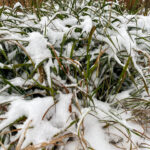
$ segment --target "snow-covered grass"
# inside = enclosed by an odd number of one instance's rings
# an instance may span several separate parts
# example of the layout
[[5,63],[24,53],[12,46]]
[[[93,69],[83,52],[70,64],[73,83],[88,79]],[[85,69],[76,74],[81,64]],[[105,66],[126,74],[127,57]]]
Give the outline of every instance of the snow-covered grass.
[[125,11],[116,3],[102,1],[88,0],[69,0],[59,1],[55,0],[51,1],[43,2],[40,8],[29,9],[24,7],[17,3],[14,8],[4,7],[0,7],[0,109],[0,149],[16,150],[25,149],[81,150],[91,149],[98,150],[137,149],[150,149],[150,135],[149,131],[150,119],[150,85],[149,87],[150,79],[150,16],[137,15],[129,14]]

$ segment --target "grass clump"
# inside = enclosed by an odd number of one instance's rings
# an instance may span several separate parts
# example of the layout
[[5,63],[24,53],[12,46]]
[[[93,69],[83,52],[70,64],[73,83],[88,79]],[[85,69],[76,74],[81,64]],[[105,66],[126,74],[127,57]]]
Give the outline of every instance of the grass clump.
[[[92,145],[85,138],[86,125],[84,125],[86,118],[93,116],[102,125],[105,130],[109,129],[117,133],[116,137],[118,138],[121,133],[123,135],[123,139],[117,141],[109,140],[109,142],[118,148],[126,148],[125,140],[128,139],[128,144],[131,150],[147,144],[145,143],[136,144],[132,136],[136,135],[140,137],[149,140],[147,133],[145,132],[148,128],[149,122],[149,117],[147,112],[149,112],[149,81],[150,46],[149,25],[146,17],[139,15],[130,15],[124,11],[118,3],[91,0],[69,1],[70,0],[60,1],[54,0],[52,1],[43,1],[41,6],[35,4],[33,8],[23,7],[19,5],[13,8],[4,6],[0,8],[0,83],[2,99],[0,103],[1,112],[0,124],[0,143],[2,148],[13,149],[30,148],[34,149],[43,148],[60,149],[62,142],[64,147],[71,141],[75,141],[80,144],[81,149],[92,149]],[[44,120],[56,129],[54,133],[47,141],[41,143],[37,143],[32,139],[28,141],[28,137],[37,126],[39,124],[43,125]],[[71,118],[70,122],[63,125],[63,121],[54,120],[59,116],[55,108],[62,106],[69,115],[66,122]],[[43,116],[37,121],[36,116],[32,116],[36,111],[35,106],[40,107]],[[135,122],[142,127],[144,133],[131,127],[127,122]],[[108,109],[101,107],[107,103],[112,107]],[[14,111],[17,114],[11,121],[10,116]],[[31,113],[27,114],[29,106],[32,106]],[[67,99],[66,105],[63,104],[61,99]],[[123,118],[124,112],[128,113],[127,118]],[[22,107],[22,115],[17,115]],[[73,127],[76,132],[69,130]],[[47,96],[50,100],[46,103]],[[9,98],[4,101],[4,97]],[[40,105],[36,103],[38,100]],[[43,111],[41,107],[43,103]],[[16,110],[16,106],[20,108]],[[100,117],[102,113],[104,117]],[[14,97],[11,100],[10,96]],[[34,123],[35,120],[39,123]],[[110,135],[115,134],[110,132]]]

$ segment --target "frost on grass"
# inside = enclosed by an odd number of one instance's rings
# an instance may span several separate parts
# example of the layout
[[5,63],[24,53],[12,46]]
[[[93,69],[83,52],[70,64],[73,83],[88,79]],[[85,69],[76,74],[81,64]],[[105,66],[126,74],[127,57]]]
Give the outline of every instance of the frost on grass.
[[[124,149],[140,149],[144,147],[149,148],[149,125],[150,121],[149,112],[149,75],[150,53],[149,49],[150,45],[150,37],[149,16],[135,15],[130,15],[123,12],[118,3],[107,3],[86,0],[81,1],[66,1],[54,2],[52,7],[49,2],[44,2],[40,8],[36,8],[28,11],[17,3],[13,9],[6,7],[0,7],[0,95],[0,141],[1,145],[0,149],[4,148],[11,149],[18,147],[26,148],[30,146],[35,149],[37,148],[73,150],[77,149],[114,150],[119,148]],[[16,11],[21,6],[21,12]]]

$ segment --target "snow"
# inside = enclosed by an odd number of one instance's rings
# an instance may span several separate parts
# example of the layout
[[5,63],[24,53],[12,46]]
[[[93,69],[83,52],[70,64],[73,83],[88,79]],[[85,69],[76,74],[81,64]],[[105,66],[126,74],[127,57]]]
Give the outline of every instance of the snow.
[[47,58],[51,57],[51,54],[47,47],[47,41],[40,33],[36,32],[32,32],[29,37],[29,42],[30,42],[26,49],[27,51],[27,52],[31,58],[34,62],[36,66],[43,60]]
[[52,29],[48,29],[47,33],[48,39],[49,37],[50,43],[53,45],[57,43],[55,42],[58,42],[57,46],[58,45],[60,44],[62,39],[63,39],[64,33],[65,32],[58,32],[60,31],[54,32]]
[[[11,106],[9,108],[9,112],[4,115],[3,117],[6,117],[7,119],[3,121],[0,125],[0,130],[1,130],[6,127],[11,123],[15,121],[19,118],[26,115],[27,119],[23,125],[20,125],[21,129],[25,128],[25,127],[28,122],[28,121],[32,120],[31,124],[29,125],[33,127],[34,128],[28,129],[25,140],[23,143],[22,147],[26,147],[27,145],[31,143],[36,144],[50,140],[52,136],[59,132],[59,131],[60,130],[55,127],[48,121],[42,119],[44,115],[48,108],[54,104],[54,101],[52,97],[46,97],[42,98],[36,98],[31,101],[30,100],[20,99],[18,100],[17,98],[16,100],[11,102]],[[20,130],[22,131],[18,132],[19,136],[24,131]],[[35,137],[36,134],[36,139]],[[15,97],[14,98],[15,100]]]
[[92,24],[92,19],[88,16],[83,16],[85,17],[81,16],[83,17],[79,17],[84,20],[81,24],[82,29],[83,27],[82,33],[87,32],[85,33],[89,33],[91,30],[92,26],[93,22]]
[[0,95],[0,104],[2,104],[6,102],[6,103],[9,102],[19,100],[24,98],[20,96],[15,96],[11,95],[13,96]]
[[51,77],[50,70],[50,66],[54,65],[53,64],[51,59],[50,58],[48,62],[44,67],[47,77],[47,79],[49,87],[51,87]]
[[[72,94],[64,94],[60,93],[58,98],[59,100],[57,104],[52,108],[54,101],[52,97],[37,98],[30,100],[26,100],[20,97],[8,97],[7,100],[11,102],[8,113],[2,116],[8,119],[3,121],[0,125],[0,130],[1,130],[22,116],[26,116],[27,120],[21,125],[16,125],[16,127],[21,128],[23,129],[18,132],[16,137],[23,136],[24,131],[29,121],[31,121],[29,126],[33,128],[28,129],[25,136],[25,140],[23,141],[22,148],[24,148],[31,143],[35,145],[39,145],[40,143],[47,142],[51,140],[53,136],[59,133],[71,123],[69,108],[70,104],[71,104]],[[106,113],[111,109],[108,104],[95,100],[96,107],[96,112],[94,112],[89,109],[82,109],[82,114],[80,120],[78,124],[79,128],[76,131],[80,133],[81,131],[81,124],[83,121],[84,129],[84,137],[89,146],[94,149],[97,150],[101,147],[101,150],[117,150],[112,145],[108,144],[108,141],[120,141],[120,138],[116,135],[120,136],[120,132],[115,129],[111,129],[110,137],[105,133],[106,131],[102,129],[102,124],[100,124],[100,120],[106,119],[108,118]],[[130,114],[122,114],[121,118],[125,118],[122,121],[115,117],[110,114],[110,117],[114,118],[127,127],[132,130],[135,129],[139,131],[144,129],[139,126],[131,122],[125,122],[126,118],[128,118]],[[73,149],[81,147],[80,143],[76,141],[72,141],[67,144],[63,149],[67,150],[70,148]],[[137,142],[141,141],[141,139],[133,134],[132,135],[132,139]],[[74,127],[69,130],[75,133],[75,129]],[[46,118],[51,116],[52,117],[49,122]],[[124,128],[119,126],[119,127],[124,132]],[[114,133],[117,137],[111,137]],[[47,112],[46,116],[42,119],[46,112]],[[1,96],[1,99],[6,98]],[[47,111],[51,107],[48,113]],[[75,111],[77,109],[72,109]]]
[[77,150],[81,148],[81,147],[78,142],[75,141],[74,143],[74,141],[69,143],[64,147],[64,150]]
[[9,112],[5,115],[8,119],[4,121],[4,122],[0,124],[0,130],[7,126],[8,125],[12,122],[13,122],[18,118],[24,116],[24,115],[29,118],[29,120],[35,119],[33,120],[33,124],[35,124],[39,121],[37,120],[41,120],[43,115],[44,115],[45,111],[47,110],[49,106],[53,104],[53,99],[50,97],[46,97],[44,98],[37,98],[32,100],[34,101],[29,101],[21,99],[20,100],[16,100],[12,102],[11,101],[11,106],[9,108]]
[[[98,10],[101,15],[99,18],[91,10],[97,10],[95,7],[85,6],[85,2],[91,2],[88,0],[82,2],[81,6],[77,4],[81,9],[87,8],[85,15],[80,12],[78,19],[73,15],[69,9],[65,11],[60,11],[59,5],[55,5],[56,12],[46,16],[42,16],[39,21],[35,14],[27,14],[24,16],[23,12],[17,13],[22,17],[7,16],[8,10],[6,14],[1,14],[0,19],[5,27],[0,27],[0,42],[5,41],[11,42],[15,45],[18,40],[25,50],[15,48],[12,52],[6,51],[9,61],[5,63],[0,62],[0,68],[8,68],[12,70],[14,61],[13,60],[17,52],[27,53],[33,62],[32,66],[28,68],[28,73],[25,72],[20,75],[16,74],[16,77],[10,80],[7,80],[10,84],[5,83],[0,86],[0,108],[7,105],[7,111],[0,112],[0,132],[5,132],[10,131],[9,126],[12,124],[18,131],[15,136],[11,136],[4,144],[8,149],[10,143],[18,140],[21,144],[21,149],[25,148],[32,143],[33,146],[48,142],[62,135],[71,133],[76,137],[72,138],[66,138],[61,141],[65,144],[58,146],[59,149],[69,150],[88,149],[87,147],[96,150],[117,150],[117,145],[129,150],[132,143],[138,149],[138,145],[145,142],[149,143],[148,138],[138,136],[134,133],[137,129],[142,136],[149,134],[149,129],[144,128],[145,125],[141,125],[133,119],[134,115],[131,108],[136,109],[136,106],[125,110],[121,104],[114,108],[114,103],[124,102],[132,97],[132,92],[137,92],[134,90],[141,90],[140,96],[149,104],[149,96],[146,91],[142,91],[144,86],[140,78],[142,77],[145,82],[149,83],[148,61],[150,53],[149,50],[150,45],[149,42],[150,28],[150,16],[133,15],[125,14],[121,17],[118,13],[112,12],[112,18],[108,19],[110,14],[106,11],[111,9],[110,5],[105,7],[106,14],[102,13],[102,10]],[[124,68],[126,64],[128,57],[131,56],[131,63],[136,71],[141,75],[134,79],[137,85],[136,88],[132,85],[126,90],[114,95],[110,93],[108,100],[113,103],[102,102],[97,99],[94,93],[98,86],[102,86],[103,81],[111,77],[106,73],[108,70],[107,66],[100,69],[101,73],[99,77],[97,70],[93,71],[90,78],[85,81],[86,67],[86,63],[81,64],[80,61],[86,57],[87,40],[90,32],[93,26],[97,27],[92,37],[98,44],[92,41],[89,53],[91,56],[91,61],[95,61],[101,50],[106,49],[106,54],[109,60],[114,59],[108,64],[113,66],[114,61]],[[38,84],[39,72],[38,67],[32,79],[29,74],[43,61],[42,66],[44,70],[44,82],[40,84],[39,88],[35,90],[31,88],[36,85],[35,80]],[[20,87],[27,91],[26,95],[22,96],[16,93],[10,94],[6,92],[11,87],[11,83],[14,86]],[[75,78],[72,74],[72,70],[67,69],[72,65],[81,71],[81,75]],[[75,40],[77,44],[81,39],[84,44],[78,49],[75,43],[73,58],[70,58],[71,51]],[[28,98],[24,98],[29,94],[44,92],[44,97]],[[64,35],[68,41],[63,46],[62,56],[60,57],[61,46]],[[119,53],[125,50],[126,59],[121,60]],[[53,47],[58,57],[59,61],[54,56],[49,46]],[[147,68],[140,65],[139,60],[147,63]],[[22,7],[19,2],[14,5],[13,11],[18,7]],[[62,63],[65,70],[60,77],[59,74],[62,71],[60,65]],[[25,115],[25,120],[16,123],[17,120]],[[68,16],[65,19],[58,18],[59,14]],[[77,95],[81,91],[85,97],[78,98]],[[19,33],[24,33],[26,28],[30,28],[33,30],[24,34]],[[141,58],[139,51],[147,57]],[[94,104],[90,101],[89,103],[89,97],[93,100]],[[112,22],[110,29],[108,21]],[[0,50],[3,50],[3,48],[0,43]],[[126,71],[130,74],[131,68]],[[113,23],[116,18],[120,20]],[[86,107],[81,103],[87,103]],[[137,29],[129,30],[131,27]],[[9,45],[5,44],[7,50]],[[74,41],[68,42],[71,38]],[[50,144],[49,149],[53,148]],[[111,144],[115,143],[116,147]],[[13,27],[14,23],[17,27]],[[103,27],[99,29],[99,25]],[[149,39],[144,41],[144,38]],[[27,64],[31,63],[28,60]],[[147,89],[150,90],[148,85]],[[75,29],[81,29],[78,31]],[[89,84],[88,88],[86,84]],[[62,78],[67,78],[67,80]]]
[[[26,138],[22,146],[22,148],[26,147],[28,145],[32,142],[34,144],[38,144],[44,142],[48,142],[53,136],[59,132],[59,129],[58,129],[50,124],[49,122],[45,121],[40,121],[42,122],[38,122],[36,126],[35,125],[34,129],[29,129],[26,135]],[[33,136],[34,134],[35,136]],[[36,138],[34,137],[36,136]]]
[[23,7],[20,2],[18,2],[14,5],[13,9],[16,9],[18,7],[23,8]]
[[67,126],[67,124],[69,124],[70,123],[69,118],[70,120],[70,115],[71,115],[69,111],[69,108],[71,104],[72,94],[64,94],[60,93],[59,100],[58,105],[57,103],[55,110],[56,108],[56,111],[52,119],[52,121],[53,125],[57,127],[58,128],[63,128]]
[[132,91],[132,89],[131,89],[118,93],[117,95],[113,95],[109,98],[113,101],[116,101],[125,99],[130,98],[131,95],[130,94]]
[[113,147],[109,145],[106,139],[105,138],[105,134],[100,125],[98,121],[95,117],[89,115],[85,118],[84,122],[85,130],[85,136],[84,136],[87,141],[93,149],[97,150],[101,149],[102,150],[113,150]]

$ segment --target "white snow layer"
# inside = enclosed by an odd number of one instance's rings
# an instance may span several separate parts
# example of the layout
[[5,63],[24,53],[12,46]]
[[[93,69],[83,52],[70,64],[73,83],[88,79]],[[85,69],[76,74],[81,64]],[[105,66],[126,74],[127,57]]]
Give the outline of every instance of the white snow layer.
[[[1,130],[6,127],[10,124],[15,121],[19,118],[26,115],[27,119],[23,125],[21,126],[22,130],[24,128],[26,123],[30,120],[32,120],[31,124],[29,125],[33,128],[28,129],[25,140],[23,144],[23,148],[24,147],[31,143],[38,144],[40,143],[52,139],[50,138],[60,130],[53,126],[52,126],[50,122],[42,119],[45,113],[50,106],[54,104],[53,98],[51,97],[47,97],[43,98],[36,98],[31,101],[30,100],[18,99],[15,101],[11,102],[8,113],[7,113],[3,116],[8,119],[3,121],[0,125],[0,130]],[[21,129],[21,131],[17,134],[23,134]]]
[[31,34],[30,32],[29,40],[29,44],[26,49],[27,51],[27,52],[33,61],[34,61],[35,65],[37,65],[43,60],[47,58],[50,58],[51,56],[50,50],[48,50],[47,45],[47,41],[40,33],[36,32],[32,32]]
[[101,126],[100,125],[98,121],[95,117],[88,115],[87,116],[84,121],[85,131],[85,138],[93,149],[96,150],[113,150],[113,147],[109,145],[107,140],[106,140],[104,131],[103,131]]
[[[37,144],[50,141],[53,136],[57,133],[63,128],[67,126],[70,115],[69,109],[69,105],[71,105],[72,94],[66,94],[68,95],[62,94],[60,93],[59,101],[58,101],[57,105],[48,112],[48,117],[47,115],[46,117],[47,114],[45,114],[50,107],[54,104],[54,101],[52,97],[37,98],[30,100],[26,100],[22,98],[16,97],[12,98],[13,102],[10,98],[6,100],[11,101],[12,101],[9,110],[3,117],[6,118],[0,125],[0,130],[4,129],[6,127],[10,124],[15,121],[19,118],[25,116],[27,117],[27,119],[23,125],[19,125],[19,127],[23,129],[25,128],[27,123],[31,120],[32,121],[30,125],[31,128],[28,129],[25,137],[26,137],[24,141],[22,146],[23,148],[30,144],[30,143]],[[22,130],[18,132],[18,136],[22,134],[23,134],[23,130]],[[51,117],[53,118],[49,121],[45,118]],[[5,97],[0,97],[2,99]]]
[[[59,93],[58,101],[55,105],[52,97],[37,98],[30,100],[26,100],[20,97],[15,96],[9,97],[5,100],[6,97],[2,96],[0,98],[3,102],[11,101],[8,112],[1,117],[7,118],[1,122],[0,127],[0,131],[6,127],[10,124],[14,122],[19,118],[23,116],[27,117],[26,121],[22,124],[16,125],[16,128],[21,128],[15,137],[11,138],[15,140],[20,137],[24,136],[24,131],[26,128],[28,123],[31,121],[25,135],[25,140],[23,141],[22,148],[24,148],[31,143],[34,145],[38,145],[44,142],[50,142],[53,136],[62,131],[73,121],[71,117],[71,112],[68,110],[72,102],[72,94],[65,94]],[[106,131],[101,126],[105,124],[100,123],[100,120],[112,120],[117,121],[121,124],[127,127],[131,130],[136,130],[138,129],[141,133],[143,129],[138,125],[126,121],[130,116],[130,114],[119,113],[123,119],[119,119],[119,116],[117,117],[110,113],[111,109],[108,104],[94,100],[96,107],[96,111],[94,112],[87,108],[83,108],[80,115],[80,120],[78,124],[79,129],[73,126],[67,130],[78,135],[78,133],[82,132],[81,126],[82,120],[84,127],[84,138],[90,147],[96,150],[116,150],[116,148],[109,144],[109,141],[119,141],[118,138],[121,134],[119,131],[112,127],[111,132],[106,134]],[[78,141],[71,141],[65,145],[64,150],[70,150],[80,149],[81,145]],[[137,135],[132,134],[132,140],[137,143],[142,139],[136,136]],[[126,148],[130,148],[130,143],[126,143],[125,137],[123,137],[123,141],[121,142]],[[126,132],[126,129],[118,124],[116,126],[124,132]],[[73,109],[73,112],[79,115],[79,112],[77,112],[77,109]],[[114,114],[119,112],[112,110]],[[115,135],[115,137],[112,136]]]

